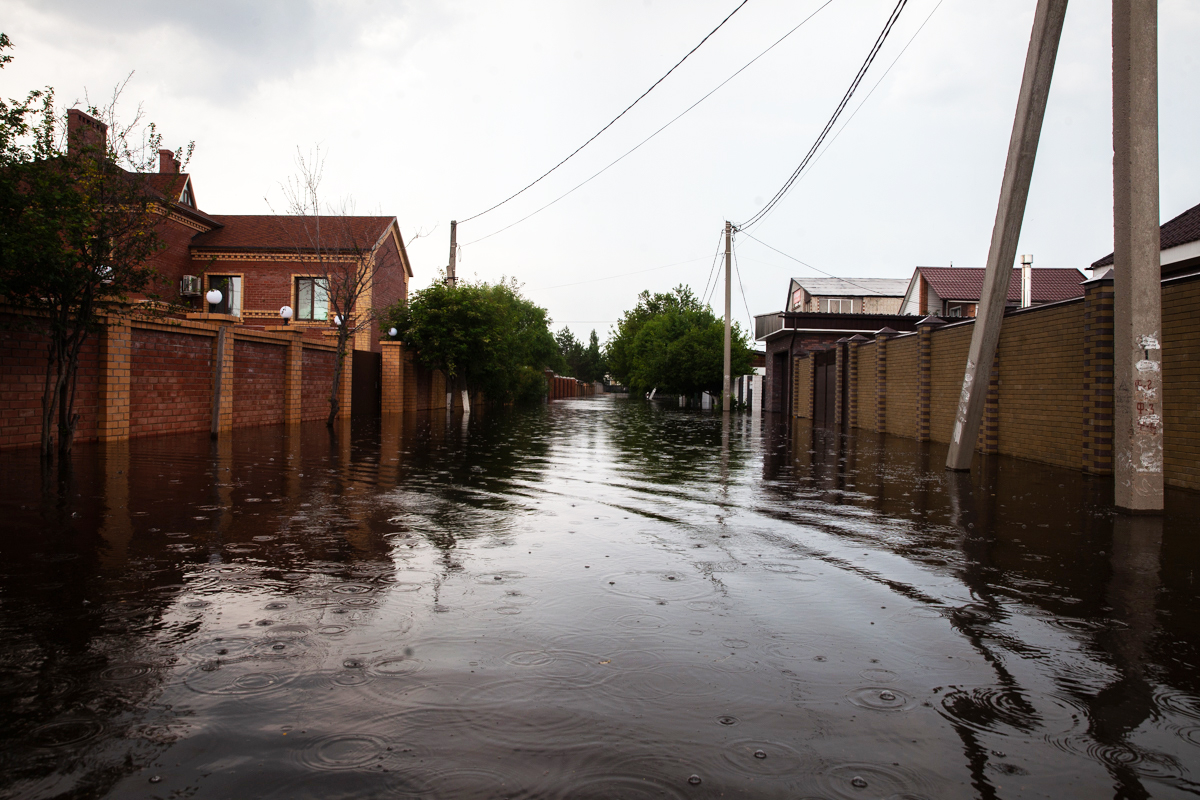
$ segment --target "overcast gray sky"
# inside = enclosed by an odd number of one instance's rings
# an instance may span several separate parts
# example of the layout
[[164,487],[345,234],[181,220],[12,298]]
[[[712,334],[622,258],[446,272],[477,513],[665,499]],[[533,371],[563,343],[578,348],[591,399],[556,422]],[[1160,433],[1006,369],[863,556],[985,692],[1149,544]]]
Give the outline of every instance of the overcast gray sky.
[[[14,41],[16,61],[0,74],[5,97],[50,84],[62,101],[106,94],[132,70],[125,109],[142,102],[172,147],[195,139],[192,172],[199,206],[210,213],[266,213],[282,205],[279,185],[293,173],[295,151],[319,145],[327,155],[324,188],[329,198],[352,197],[359,213],[395,214],[410,245],[417,289],[435,279],[447,263],[449,219],[465,219],[520,189],[592,135],[674,64],[738,4],[738,0],[651,0],[470,2],[166,1],[0,0],[3,29]],[[636,152],[560,202],[501,233],[473,243],[531,213],[594,174],[699,99],[821,6],[824,0],[750,0],[709,42],[609,131],[532,191],[459,229],[464,251],[458,274],[491,280],[515,275],[530,297],[581,336],[595,327],[602,337],[643,288],[662,292],[682,282],[703,290],[725,219],[746,220],[781,186],[814,141],[878,34],[895,0],[834,0],[794,34]],[[1035,0],[911,0],[845,117],[854,119],[753,235],[835,276],[907,277],[915,265],[981,266],[985,259]],[[1110,2],[1075,0],[1068,12],[1019,251],[1033,253],[1038,266],[1083,266],[1112,250]],[[1164,220],[1200,202],[1200,2],[1165,0],[1159,4],[1161,210]],[[781,308],[790,275],[816,274],[744,237],[736,246],[746,303],[735,286],[735,319]]]

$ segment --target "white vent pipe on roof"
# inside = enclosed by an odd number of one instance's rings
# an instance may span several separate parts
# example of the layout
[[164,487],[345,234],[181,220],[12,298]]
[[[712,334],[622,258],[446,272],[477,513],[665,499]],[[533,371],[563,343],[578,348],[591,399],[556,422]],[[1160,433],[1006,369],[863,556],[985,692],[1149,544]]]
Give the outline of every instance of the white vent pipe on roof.
[[1020,255],[1021,267],[1021,307],[1026,308],[1032,306],[1032,270],[1033,256],[1030,254]]

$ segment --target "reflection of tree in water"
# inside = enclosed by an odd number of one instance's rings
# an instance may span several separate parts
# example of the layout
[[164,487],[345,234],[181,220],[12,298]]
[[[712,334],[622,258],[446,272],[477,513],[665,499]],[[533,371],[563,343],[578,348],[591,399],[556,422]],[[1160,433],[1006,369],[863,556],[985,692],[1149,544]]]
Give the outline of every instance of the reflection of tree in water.
[[[1080,755],[1098,761],[1111,775],[1117,797],[1148,797],[1144,774],[1194,794],[1200,787],[1184,779],[1172,758],[1147,749],[1133,740],[1140,728],[1169,712],[1157,699],[1152,677],[1173,669],[1193,696],[1196,690],[1195,661],[1184,671],[1169,647],[1154,646],[1163,636],[1156,606],[1162,592],[1159,555],[1162,521],[1116,516],[1111,512],[1111,480],[1009,459],[980,457],[972,474],[943,473],[944,447],[857,431],[850,437],[796,420],[768,429],[764,442],[764,490],[778,500],[775,517],[812,524],[856,544],[880,547],[938,570],[950,572],[968,589],[973,601],[963,608],[940,606],[954,630],[985,659],[1006,702],[1003,710],[964,696],[950,713],[976,792],[983,797],[998,796],[987,770],[1008,774],[1000,755],[985,746],[978,731],[1012,726],[1034,735],[1043,725],[1027,691],[1005,663],[1013,657],[1048,671],[1060,694],[1087,710],[1088,732],[1079,742]],[[1070,633],[1079,646],[1075,654],[1104,662],[1096,674],[1117,673],[1101,688],[1087,688],[1053,652],[1021,639],[1010,619],[1023,605],[1042,619],[1078,621]],[[886,537],[836,523],[839,505],[872,510],[889,519]],[[1168,638],[1194,652],[1197,629],[1190,615]],[[1196,600],[1196,592],[1188,574],[1185,595]],[[904,536],[894,536],[896,521],[904,522]],[[921,592],[891,585],[912,597]]]
[[611,443],[611,452],[606,455],[622,470],[644,482],[674,486],[686,485],[710,479],[715,481],[724,465],[731,476],[743,472],[747,462],[748,450],[734,435],[727,450],[728,464],[722,465],[722,426],[728,424],[736,435],[749,423],[749,415],[733,413],[726,417],[718,412],[679,411],[656,404],[623,399],[613,402],[620,404],[612,412],[604,415],[605,431]]

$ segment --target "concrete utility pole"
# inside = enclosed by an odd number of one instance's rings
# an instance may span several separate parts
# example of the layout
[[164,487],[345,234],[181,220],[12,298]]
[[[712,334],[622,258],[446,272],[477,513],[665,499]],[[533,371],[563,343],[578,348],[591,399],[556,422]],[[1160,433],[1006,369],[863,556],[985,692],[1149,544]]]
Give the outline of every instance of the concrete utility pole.
[[722,409],[723,413],[730,413],[732,402],[731,379],[731,230],[731,224],[728,220],[725,225],[725,308],[724,321],[723,368]]
[[456,225],[456,221],[452,220],[450,224],[450,252],[446,278],[446,284],[453,287],[456,283]]
[[988,375],[995,355],[1045,109],[1068,0],[1038,0],[1020,91],[977,315],[965,370],[959,404],[946,464],[948,469],[969,471],[985,404]]
[[1121,509],[1138,512],[1163,511],[1163,448],[1161,344],[1161,291],[1157,88],[1157,5],[1155,0],[1113,0],[1114,294],[1114,421],[1113,436],[1115,503]]

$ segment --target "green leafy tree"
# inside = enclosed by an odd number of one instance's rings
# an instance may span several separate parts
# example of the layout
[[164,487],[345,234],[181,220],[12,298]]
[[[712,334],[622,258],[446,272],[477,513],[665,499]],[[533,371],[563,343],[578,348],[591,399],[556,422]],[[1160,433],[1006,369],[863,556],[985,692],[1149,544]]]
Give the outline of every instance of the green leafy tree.
[[543,370],[556,364],[558,347],[550,330],[546,311],[522,296],[516,279],[491,284],[459,280],[452,286],[439,281],[385,310],[381,317],[381,329],[396,328],[398,337],[414,350],[419,361],[428,368],[442,370],[454,388],[482,392],[488,400],[503,403],[536,399],[546,390]]
[[601,349],[598,336],[594,328],[590,333],[588,346],[584,354],[581,378],[590,382],[600,381],[604,379],[607,369],[603,353]]
[[[163,198],[146,177],[154,169],[161,140],[152,123],[144,126],[140,109],[129,125],[117,122],[116,108],[123,84],[102,109],[88,103],[87,112],[107,126],[107,133],[95,131],[69,142],[65,117],[56,113],[53,89],[31,91],[24,100],[0,101],[0,299],[36,313],[27,319],[48,335],[42,403],[41,448],[44,459],[70,452],[79,416],[74,407],[80,352],[88,339],[105,325],[132,312],[129,296],[151,288],[156,272],[146,261],[162,247],[158,229],[163,217]],[[0,34],[0,52],[12,46],[8,38]],[[0,68],[12,57],[5,53]]]
[[[708,307],[703,306],[688,287],[679,286],[669,293],[640,293],[636,306],[623,315],[605,351],[608,372],[638,395],[657,387],[660,391],[689,395],[702,391],[719,392],[723,381],[723,323]],[[752,355],[745,332],[736,323],[732,330],[732,375],[738,375],[750,372]]]

